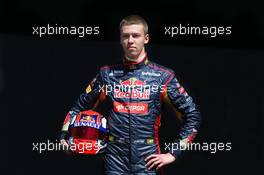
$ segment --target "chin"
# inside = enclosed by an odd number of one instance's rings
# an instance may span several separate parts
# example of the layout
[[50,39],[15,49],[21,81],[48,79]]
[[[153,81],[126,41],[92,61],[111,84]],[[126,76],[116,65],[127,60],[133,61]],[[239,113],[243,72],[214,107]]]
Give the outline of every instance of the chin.
[[130,57],[135,58],[133,57],[137,57],[138,53],[133,52],[131,53],[126,54]]

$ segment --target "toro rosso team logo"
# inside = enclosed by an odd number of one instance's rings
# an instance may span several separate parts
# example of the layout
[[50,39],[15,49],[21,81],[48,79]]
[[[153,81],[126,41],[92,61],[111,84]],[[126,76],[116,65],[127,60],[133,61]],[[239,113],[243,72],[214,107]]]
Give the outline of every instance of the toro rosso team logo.
[[134,98],[145,99],[149,99],[150,91],[151,90],[145,88],[147,87],[145,82],[141,81],[134,77],[131,78],[127,80],[123,81],[120,82],[120,86],[114,89],[114,97],[117,98]]

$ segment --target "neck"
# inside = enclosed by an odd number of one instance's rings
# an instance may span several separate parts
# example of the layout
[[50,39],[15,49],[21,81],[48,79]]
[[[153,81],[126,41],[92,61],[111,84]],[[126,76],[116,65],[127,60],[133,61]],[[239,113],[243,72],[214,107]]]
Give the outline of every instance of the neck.
[[130,57],[126,55],[125,54],[125,58],[129,61],[137,63],[141,62],[145,57],[146,55],[145,51],[143,50],[136,58]]

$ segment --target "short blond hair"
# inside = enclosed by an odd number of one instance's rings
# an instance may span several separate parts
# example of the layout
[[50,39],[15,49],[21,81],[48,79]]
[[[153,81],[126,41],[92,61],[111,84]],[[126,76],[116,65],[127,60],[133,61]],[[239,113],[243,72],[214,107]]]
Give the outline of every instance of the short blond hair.
[[122,28],[122,27],[128,25],[138,24],[142,24],[144,29],[144,33],[147,34],[148,34],[148,25],[145,19],[140,16],[136,15],[130,15],[122,19],[122,21],[120,23],[120,32]]

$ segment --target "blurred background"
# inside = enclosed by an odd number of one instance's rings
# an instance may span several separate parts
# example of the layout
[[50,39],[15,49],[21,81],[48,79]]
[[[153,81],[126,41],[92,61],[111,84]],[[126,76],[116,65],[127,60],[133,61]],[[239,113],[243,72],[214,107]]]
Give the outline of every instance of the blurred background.
[[[81,0],[69,1],[1,1],[0,10],[0,78],[1,128],[1,146],[4,162],[1,169],[6,170],[7,174],[70,174],[74,173],[97,174],[103,174],[103,161],[101,157],[88,157],[84,156],[70,157],[59,151],[47,151],[41,154],[33,150],[33,143],[51,141],[55,142],[66,114],[74,101],[96,74],[100,67],[121,60],[122,52],[119,42],[119,23],[123,17],[132,14],[137,14],[143,16],[149,24],[151,41],[147,48],[149,59],[175,70],[177,77],[188,93],[194,98],[202,113],[203,120],[200,132],[196,141],[201,142],[232,143],[232,151],[219,151],[213,154],[208,151],[194,151],[186,152],[179,160],[165,168],[165,174],[236,174],[250,174],[260,172],[260,163],[263,159],[263,121],[264,97],[263,99],[264,16],[260,3],[256,1],[229,1],[225,0],[213,2],[208,0],[200,1],[174,1],[168,0],[148,2],[109,2]],[[194,26],[232,26],[232,35],[222,35],[214,38],[203,35],[183,35],[172,38],[164,34],[164,26],[180,26],[178,24]],[[82,37],[66,35],[53,36],[49,35],[41,37],[32,34],[32,27],[49,25],[68,26],[100,26],[100,34]],[[165,105],[160,132],[161,145],[175,137],[180,126],[169,107]]]

